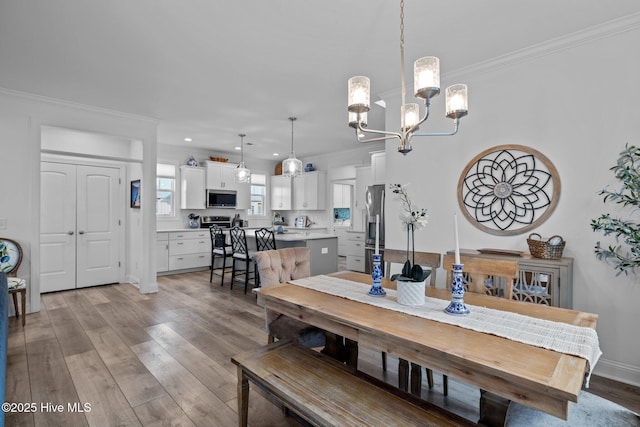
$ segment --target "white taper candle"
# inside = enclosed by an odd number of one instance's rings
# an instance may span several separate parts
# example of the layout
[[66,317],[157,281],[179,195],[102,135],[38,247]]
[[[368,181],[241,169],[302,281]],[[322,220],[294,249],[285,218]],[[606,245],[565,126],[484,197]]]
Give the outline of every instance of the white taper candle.
[[460,264],[460,253],[459,244],[458,231],[457,214],[454,213],[454,220],[455,240],[455,262],[456,264]]
[[376,225],[375,244],[375,254],[378,255],[379,253],[379,214],[377,214],[376,217]]

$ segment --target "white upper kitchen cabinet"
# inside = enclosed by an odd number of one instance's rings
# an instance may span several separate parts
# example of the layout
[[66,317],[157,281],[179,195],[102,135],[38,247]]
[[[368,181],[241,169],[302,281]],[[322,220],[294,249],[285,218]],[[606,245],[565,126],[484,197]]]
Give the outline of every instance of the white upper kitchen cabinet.
[[281,175],[270,176],[271,203],[270,210],[292,210],[292,178]]
[[187,166],[180,166],[181,200],[180,209],[205,209],[205,169],[203,168]]
[[219,162],[206,161],[206,189],[238,190],[238,185],[235,181],[235,170],[238,165]]
[[379,152],[375,152],[371,154],[372,174],[373,180],[373,184],[379,184],[386,185],[386,163],[385,161],[386,153],[383,151]]
[[237,168],[237,164],[231,164],[219,162],[206,161],[206,188],[216,190],[223,189],[229,191],[235,190],[237,192],[236,199],[236,210],[244,210],[250,208],[250,183],[238,183],[235,179],[235,172]]
[[351,208],[351,185],[335,183],[333,186],[333,208]]
[[326,172],[322,171],[315,171],[301,174],[293,179],[293,210],[321,210],[326,208]]

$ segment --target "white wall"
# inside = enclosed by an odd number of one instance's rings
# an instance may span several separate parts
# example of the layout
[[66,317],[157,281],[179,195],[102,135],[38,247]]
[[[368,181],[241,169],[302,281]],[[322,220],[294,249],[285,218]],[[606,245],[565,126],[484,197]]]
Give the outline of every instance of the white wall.
[[[416,204],[429,210],[429,225],[416,233],[416,250],[444,252],[453,248],[453,213],[458,212],[460,244],[463,248],[500,248],[527,251],[526,234],[508,237],[495,236],[483,232],[468,222],[458,209],[457,184],[460,174],[471,159],[485,149],[502,144],[519,144],[529,146],[545,154],[559,170],[562,191],[557,208],[550,218],[535,231],[544,236],[560,234],[568,241],[563,256],[574,258],[573,309],[599,314],[598,330],[603,355],[594,372],[640,386],[640,341],[636,330],[640,292],[640,280],[634,276],[616,276],[613,268],[595,258],[592,247],[602,236],[591,231],[590,220],[605,212],[615,212],[610,204],[604,205],[597,191],[615,182],[610,171],[625,143],[639,144],[640,122],[634,117],[640,97],[640,57],[632,53],[640,37],[638,29],[567,46],[552,46],[547,52],[517,63],[456,76],[456,81],[448,81],[444,75],[442,86],[465,81],[469,87],[469,116],[463,119],[461,131],[457,136],[445,138],[426,137],[414,139],[414,151],[406,156],[397,153],[395,143],[386,143],[387,183],[412,183],[409,194]],[[393,222],[400,210],[400,202],[387,197],[387,247],[403,247],[405,242],[399,221]],[[388,104],[387,123],[398,123],[399,102],[395,99]],[[423,130],[442,130],[450,124],[439,119],[425,126]],[[434,100],[432,116],[444,116],[441,96]],[[439,286],[445,286],[442,273],[438,279]]]
[[[40,310],[39,282],[40,178],[41,134],[42,127],[53,127],[114,136],[119,138],[142,141],[144,155],[143,174],[151,182],[151,171],[155,177],[155,163],[156,123],[148,119],[121,114],[95,108],[86,107],[0,89],[0,170],[5,188],[0,199],[0,218],[7,218],[7,230],[0,230],[0,235],[17,240],[23,248],[24,258],[18,274],[27,280],[28,293],[27,312]],[[155,273],[155,240],[155,210],[142,209],[143,225],[141,251],[153,261],[142,266],[140,289],[144,292],[154,292],[157,288]],[[147,188],[143,197],[150,199],[155,192],[155,186]]]

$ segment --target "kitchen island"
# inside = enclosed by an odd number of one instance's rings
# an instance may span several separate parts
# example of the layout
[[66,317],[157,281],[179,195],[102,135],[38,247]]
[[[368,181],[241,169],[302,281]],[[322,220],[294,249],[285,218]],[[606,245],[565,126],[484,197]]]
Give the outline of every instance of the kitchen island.
[[[291,247],[308,247],[311,251],[310,267],[312,276],[316,275],[332,273],[338,271],[337,236],[330,234],[315,232],[311,230],[302,229],[293,231],[289,230],[281,234],[275,233],[276,248],[281,249]],[[247,242],[250,250],[256,250],[255,235],[255,230],[250,229],[246,230]]]

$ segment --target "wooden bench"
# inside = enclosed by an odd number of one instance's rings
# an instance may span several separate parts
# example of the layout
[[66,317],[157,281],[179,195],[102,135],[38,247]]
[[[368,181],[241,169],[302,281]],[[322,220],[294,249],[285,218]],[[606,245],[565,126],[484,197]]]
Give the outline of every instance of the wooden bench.
[[446,426],[470,426],[476,424],[371,377],[318,352],[287,341],[277,342],[233,357],[232,362],[238,366],[238,404],[239,426],[247,427],[248,415],[249,380],[263,389],[304,420],[314,426],[391,426],[395,425]]

